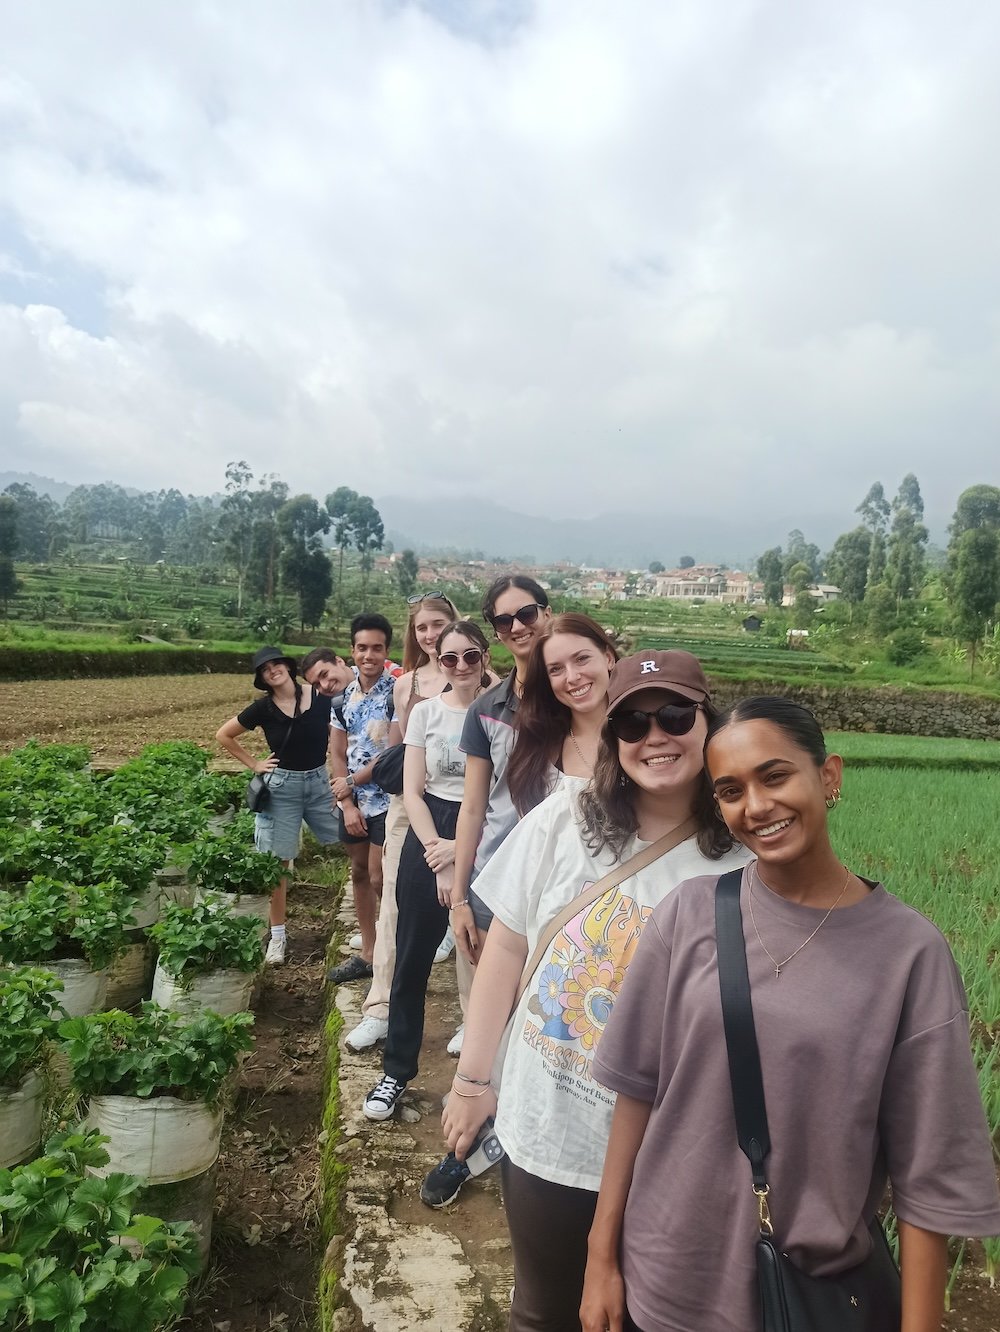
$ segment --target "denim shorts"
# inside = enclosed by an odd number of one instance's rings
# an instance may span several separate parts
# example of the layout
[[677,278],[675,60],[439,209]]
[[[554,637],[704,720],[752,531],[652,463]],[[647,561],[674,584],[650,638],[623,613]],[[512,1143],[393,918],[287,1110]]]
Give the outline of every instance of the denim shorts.
[[255,816],[255,845],[259,851],[268,852],[283,860],[292,860],[299,854],[302,822],[306,823],[321,844],[330,845],[339,841],[338,812],[334,806],[332,792],[326,766],[321,766],[311,770],[297,771],[278,768],[273,771],[268,781],[269,799],[265,810]]

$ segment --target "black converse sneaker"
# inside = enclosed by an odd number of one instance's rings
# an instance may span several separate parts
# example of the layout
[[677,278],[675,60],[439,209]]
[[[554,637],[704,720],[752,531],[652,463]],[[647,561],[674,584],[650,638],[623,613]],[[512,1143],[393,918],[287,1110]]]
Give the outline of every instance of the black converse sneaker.
[[368,1120],[381,1121],[389,1119],[406,1088],[406,1084],[397,1080],[390,1075],[384,1074],[378,1083],[368,1094],[363,1104],[363,1113]]

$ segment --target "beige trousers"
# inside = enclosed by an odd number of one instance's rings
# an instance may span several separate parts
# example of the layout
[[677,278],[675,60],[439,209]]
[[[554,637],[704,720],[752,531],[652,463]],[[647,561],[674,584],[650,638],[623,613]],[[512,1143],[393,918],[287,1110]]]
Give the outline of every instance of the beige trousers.
[[[395,948],[397,917],[396,882],[402,848],[409,826],[402,795],[392,795],[387,813],[383,861],[383,884],[373,958],[373,980],[362,1006],[363,1016],[388,1021],[390,996],[395,962]],[[455,952],[459,998],[463,1019],[475,969],[456,947]]]

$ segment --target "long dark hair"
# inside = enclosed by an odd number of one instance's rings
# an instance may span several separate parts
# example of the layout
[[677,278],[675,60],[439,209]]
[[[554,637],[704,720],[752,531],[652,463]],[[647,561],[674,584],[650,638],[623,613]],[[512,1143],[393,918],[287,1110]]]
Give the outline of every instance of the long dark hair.
[[[595,855],[606,847],[619,857],[625,846],[638,830],[638,820],[635,805],[636,786],[620,766],[617,740],[606,723],[602,730],[593,782],[579,796],[585,841]],[[718,816],[713,790],[707,772],[702,768],[692,803],[692,814],[698,822],[697,840],[700,852],[709,859],[718,859],[735,846],[735,841],[724,822]],[[701,706],[711,729],[718,715],[707,699]]]
[[619,655],[615,646],[601,626],[586,615],[567,612],[554,617],[544,634],[534,643],[525,674],[522,697],[515,715],[515,738],[507,768],[507,783],[514,804],[521,818],[545,798],[549,789],[549,766],[558,759],[564,742],[572,727],[572,711],[555,698],[544,657],[544,644],[555,634],[576,635],[587,639],[601,650],[611,651],[616,662]]
[[739,700],[727,710],[710,720],[705,746],[707,754],[708,743],[722,730],[733,724],[756,720],[767,721],[781,729],[791,742],[808,754],[817,767],[821,767],[827,758],[827,754],[824,736],[816,717],[807,707],[782,696],[755,696]]
[[501,576],[490,585],[484,597],[482,612],[484,619],[491,624],[497,600],[502,593],[512,588],[516,588],[527,592],[535,603],[546,609],[549,605],[548,596],[543,588],[533,579],[528,576],[519,574]]

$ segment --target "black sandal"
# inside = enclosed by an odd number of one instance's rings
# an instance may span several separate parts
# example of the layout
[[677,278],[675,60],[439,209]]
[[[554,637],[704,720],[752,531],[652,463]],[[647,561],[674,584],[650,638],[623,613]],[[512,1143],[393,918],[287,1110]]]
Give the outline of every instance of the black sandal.
[[337,984],[364,979],[371,979],[373,975],[373,968],[371,963],[366,962],[358,955],[353,955],[341,964],[329,970],[327,980],[332,983]]

